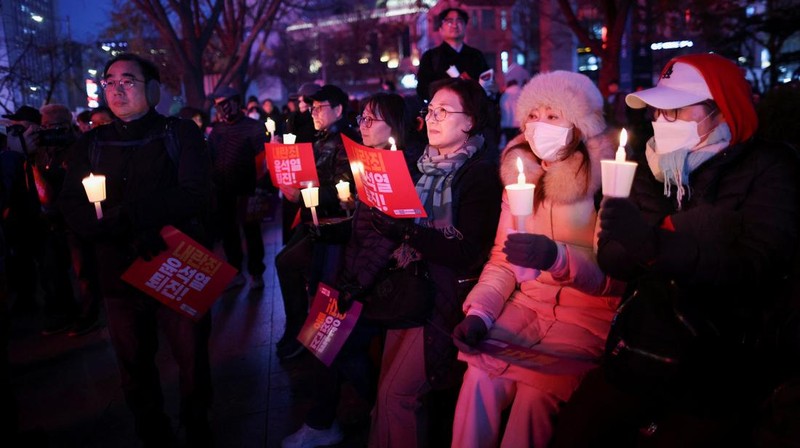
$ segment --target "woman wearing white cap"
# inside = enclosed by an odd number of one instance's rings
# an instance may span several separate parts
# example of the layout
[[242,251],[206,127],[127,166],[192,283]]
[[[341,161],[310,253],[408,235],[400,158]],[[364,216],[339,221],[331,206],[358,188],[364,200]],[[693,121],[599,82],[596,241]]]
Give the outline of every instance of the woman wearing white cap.
[[[466,317],[454,330],[454,340],[468,366],[457,404],[452,447],[495,447],[502,435],[502,447],[546,447],[552,432],[552,418],[577,386],[581,377],[600,356],[622,285],[610,279],[598,267],[594,253],[597,216],[595,199],[600,189],[600,158],[613,158],[614,148],[602,116],[603,97],[588,77],[564,70],[537,75],[522,89],[516,110],[525,134],[510,141],[501,158],[501,177],[505,186],[518,181],[517,159],[522,162],[526,180],[536,184],[533,215],[525,217],[524,228],[515,233],[507,195],[503,196],[502,211],[490,260],[484,268],[478,283],[468,296],[463,306]],[[538,350],[550,359],[557,359],[556,370],[531,367],[505,361],[480,352],[477,347],[487,337]],[[502,412],[511,407],[505,432],[500,434]],[[570,360],[584,360],[570,368]]]
[[588,375],[560,416],[555,446],[634,446],[638,437],[650,446],[748,446],[759,389],[769,384],[759,373],[771,371],[755,341],[763,338],[762,317],[782,295],[797,245],[800,226],[797,159],[788,147],[752,138],[758,124],[748,85],[736,64],[713,53],[679,56],[668,63],[656,87],[627,96],[626,102],[633,108],[653,107],[655,133],[641,157],[629,198],[606,198],[601,207],[598,261],[607,273],[630,283],[610,332],[602,371]]

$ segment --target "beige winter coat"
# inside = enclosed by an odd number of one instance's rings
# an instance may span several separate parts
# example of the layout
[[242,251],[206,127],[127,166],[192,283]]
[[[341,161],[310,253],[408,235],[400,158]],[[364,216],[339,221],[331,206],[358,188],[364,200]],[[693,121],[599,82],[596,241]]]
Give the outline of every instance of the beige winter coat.
[[[545,188],[545,199],[525,222],[526,232],[545,235],[563,246],[566,257],[565,268],[558,272],[543,272],[532,280],[514,274],[521,269],[508,263],[502,250],[508,234],[515,224],[504,192],[500,221],[490,259],[483,270],[478,283],[467,297],[463,307],[464,313],[479,310],[494,322],[489,331],[489,337],[567,357],[597,358],[601,355],[608,329],[624,285],[607,277],[598,267],[595,256],[597,217],[593,197],[600,187],[600,159],[613,158],[613,144],[606,134],[588,140],[591,175],[577,174],[584,156],[577,152],[565,160],[543,167],[527,145],[522,135],[511,141],[502,155],[500,173],[504,185],[516,182],[518,173],[516,165],[517,156],[522,159],[526,177],[529,181]],[[501,375],[547,389],[547,375],[509,364],[487,355],[468,355],[460,353],[461,359],[494,375]],[[566,399],[578,382],[574,381],[554,381],[550,391]],[[524,148],[512,148],[522,142]]]

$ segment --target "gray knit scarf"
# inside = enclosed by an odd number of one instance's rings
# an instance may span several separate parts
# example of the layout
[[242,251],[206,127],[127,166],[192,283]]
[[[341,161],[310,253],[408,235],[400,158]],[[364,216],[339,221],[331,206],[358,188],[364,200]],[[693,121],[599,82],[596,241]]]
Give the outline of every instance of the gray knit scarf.
[[[463,237],[453,224],[452,209],[452,182],[459,168],[483,146],[484,138],[480,135],[476,135],[467,139],[461,147],[452,153],[442,155],[438,154],[438,150],[428,146],[416,164],[422,175],[416,184],[416,191],[427,214],[427,218],[417,218],[416,222],[423,226],[437,228],[447,239]],[[407,244],[403,244],[392,254],[400,266],[407,266],[410,262],[421,259],[419,254]]]
[[700,146],[689,149],[680,149],[666,154],[657,154],[655,150],[655,139],[651,138],[647,143],[645,153],[650,169],[656,179],[664,183],[664,195],[670,198],[672,186],[676,187],[677,208],[681,209],[682,201],[688,190],[689,197],[691,197],[691,190],[689,186],[689,177],[692,172],[703,163],[730,145],[731,135],[729,127],[726,123],[722,123],[712,130]]

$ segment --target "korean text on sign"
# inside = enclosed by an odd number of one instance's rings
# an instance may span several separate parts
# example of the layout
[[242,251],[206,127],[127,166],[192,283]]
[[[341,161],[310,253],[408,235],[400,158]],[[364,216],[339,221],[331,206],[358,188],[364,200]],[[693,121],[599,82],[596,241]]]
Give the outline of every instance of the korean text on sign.
[[146,286],[173,300],[180,301],[190,289],[197,291],[202,291],[220,267],[222,263],[206,254],[197,247],[181,242],[171,255],[145,283]]

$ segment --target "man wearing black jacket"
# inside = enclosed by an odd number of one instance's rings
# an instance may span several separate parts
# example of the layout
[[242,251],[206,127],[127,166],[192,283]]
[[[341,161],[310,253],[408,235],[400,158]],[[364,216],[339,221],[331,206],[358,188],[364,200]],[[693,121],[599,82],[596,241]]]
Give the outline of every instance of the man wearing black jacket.
[[437,19],[441,36],[443,41],[440,45],[425,52],[421,58],[417,76],[417,94],[420,99],[426,102],[430,100],[430,85],[435,81],[452,77],[458,77],[478,81],[481,74],[490,68],[481,51],[464,43],[469,16],[465,11],[458,8],[447,8],[438,15]]
[[[69,226],[77,233],[95,244],[102,290],[106,306],[109,332],[116,354],[126,401],[134,416],[137,433],[145,446],[172,446],[176,439],[163,408],[163,400],[155,358],[158,347],[158,329],[164,331],[179,369],[181,400],[181,420],[186,429],[187,446],[207,446],[212,443],[207,414],[211,401],[210,369],[208,356],[209,314],[195,323],[122,281],[120,277],[137,257],[149,258],[166,248],[159,232],[166,225],[173,225],[196,239],[204,240],[198,223],[203,215],[210,192],[209,159],[200,130],[189,120],[179,120],[171,130],[168,119],[155,111],[160,87],[160,77],[155,64],[136,55],[122,54],[109,61],[104,70],[102,85],[107,102],[117,118],[110,124],[96,128],[83,135],[71,149],[60,205]],[[106,199],[102,204],[104,217],[98,220],[81,183],[90,172],[106,176]],[[169,137],[177,140],[178,151],[170,151]]]

